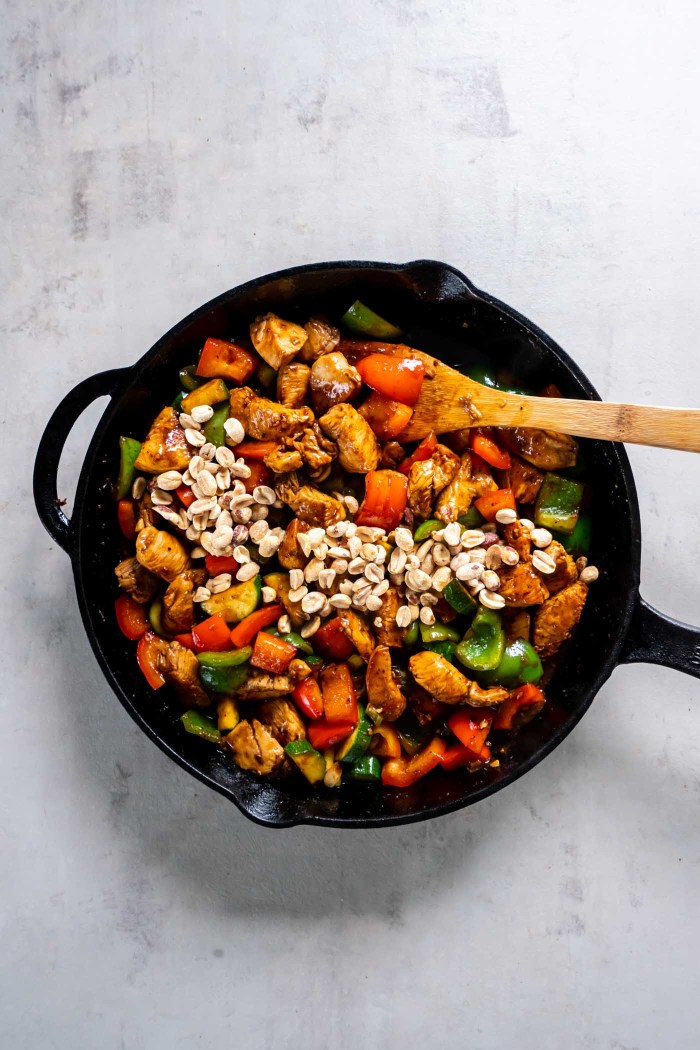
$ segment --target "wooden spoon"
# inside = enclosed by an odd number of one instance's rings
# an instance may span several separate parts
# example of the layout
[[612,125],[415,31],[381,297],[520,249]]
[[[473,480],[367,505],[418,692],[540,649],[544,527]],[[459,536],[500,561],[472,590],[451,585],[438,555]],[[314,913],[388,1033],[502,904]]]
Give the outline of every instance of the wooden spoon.
[[402,442],[423,438],[433,430],[438,434],[471,426],[533,427],[556,431],[575,436],[700,452],[700,409],[686,409],[516,395],[484,386],[426,354],[404,346],[396,346],[390,351],[387,343],[387,351],[402,356],[420,357],[426,365],[426,377],[412,418],[400,436]]

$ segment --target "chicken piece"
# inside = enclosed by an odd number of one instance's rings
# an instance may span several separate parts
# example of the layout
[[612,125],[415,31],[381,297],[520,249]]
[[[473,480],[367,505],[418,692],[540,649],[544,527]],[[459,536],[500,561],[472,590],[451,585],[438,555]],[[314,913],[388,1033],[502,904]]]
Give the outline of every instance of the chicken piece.
[[193,596],[197,587],[204,583],[206,576],[205,570],[197,569],[184,572],[179,575],[170,583],[163,596],[162,603],[162,624],[165,631],[171,634],[185,633],[190,630],[194,622],[194,605]]
[[186,470],[194,451],[187,442],[184,429],[180,426],[177,412],[171,407],[166,407],[158,414],[151,427],[135,462],[136,469],[147,473],[158,474],[171,470]]
[[283,746],[292,741],[306,739],[306,730],[303,722],[294,706],[287,699],[274,699],[261,704],[258,709],[259,719],[269,730],[278,742]]
[[504,609],[502,614],[503,626],[506,637],[506,643],[509,644],[519,639],[530,641],[532,615],[525,608],[511,607]]
[[157,669],[174,689],[182,702],[189,706],[193,704],[200,707],[209,706],[211,700],[201,685],[199,674],[199,664],[193,651],[175,641],[168,642],[160,638],[154,663]]
[[435,506],[435,517],[447,523],[454,521],[461,515],[467,512],[474,499],[478,498],[487,492],[495,490],[497,486],[490,475],[486,473],[476,472],[472,473],[472,462],[470,453],[464,453],[461,458],[460,466],[447,485],[438,496]]
[[499,591],[508,606],[525,607],[532,605],[540,605],[547,600],[548,591],[542,579],[533,568],[530,562],[523,561],[512,567],[499,569],[501,584]]
[[540,657],[545,658],[551,657],[570,636],[580,619],[585,603],[588,591],[587,584],[577,581],[551,597],[538,609],[534,619],[533,644]]
[[263,776],[273,774],[282,768],[286,760],[285,752],[268,728],[256,719],[251,721],[243,720],[229,733],[223,738],[223,742],[231,751],[236,762],[241,769]]
[[156,575],[170,582],[183,572],[190,568],[190,559],[186,549],[181,541],[166,531],[162,531],[152,526],[140,530],[136,539],[136,556],[140,564]]
[[319,422],[324,432],[338,444],[338,458],[341,466],[350,473],[366,473],[377,468],[381,454],[378,441],[365,419],[350,404],[336,404],[320,418]]
[[270,700],[290,695],[292,688],[291,681],[287,675],[275,675],[262,671],[251,671],[246,680],[238,688],[235,693],[236,698],[242,701],[255,700]]
[[556,567],[555,572],[547,575],[546,584],[550,597],[578,580],[578,572],[575,561],[559,541],[552,541],[543,551],[555,560]]
[[396,587],[390,586],[382,597],[382,604],[372,621],[376,633],[377,643],[388,647],[401,648],[403,644],[403,630],[396,625],[396,613],[403,602]]
[[519,555],[522,561],[528,561],[531,556],[531,545],[530,532],[527,527],[521,524],[519,520],[517,520],[511,524],[500,526],[502,536],[505,544],[514,548]]
[[294,358],[308,340],[307,332],[300,326],[291,322],[285,321],[271,312],[250,324],[250,338],[256,351],[273,369],[278,370]]
[[142,498],[138,502],[138,516],[135,527],[137,533],[143,529],[155,525],[157,520],[162,521],[156,514],[153,508],[150,492],[146,490]]
[[338,500],[308,485],[300,486],[296,474],[292,473],[284,476],[277,484],[276,491],[279,498],[288,505],[298,518],[311,525],[326,527],[346,518],[346,511],[344,505]]
[[276,393],[277,401],[286,407],[298,408],[304,405],[310,380],[310,369],[308,365],[296,362],[291,362],[280,369],[277,376]]
[[324,436],[318,424],[314,423],[311,427],[304,430],[300,439],[293,442],[295,449],[301,454],[303,461],[311,471],[317,471],[329,465],[338,455],[338,449],[334,442]]
[[279,445],[275,450],[267,454],[264,458],[264,464],[276,474],[284,474],[291,473],[300,469],[303,467],[303,459],[301,453],[297,450],[284,445]]
[[373,719],[378,715],[384,720],[392,722],[399,718],[406,708],[407,699],[400,689],[394,678],[389,647],[380,645],[375,648],[370,657],[366,673],[367,711]]
[[318,318],[311,318],[304,327],[308,337],[299,354],[300,361],[314,361],[323,355],[334,351],[340,340],[340,333],[337,328]]
[[394,469],[402,462],[405,457],[405,451],[402,445],[398,442],[393,440],[385,443],[382,447],[380,463],[379,465],[381,469]]
[[500,488],[511,488],[516,503],[529,504],[535,502],[543,481],[543,474],[533,466],[513,455],[510,467],[502,472]]
[[255,394],[247,388],[238,388],[230,394],[230,413],[240,421],[249,437],[259,440],[281,440],[285,437],[300,436],[303,430],[313,422],[314,416],[310,408],[306,407],[295,409],[286,407],[268,399]]
[[326,412],[331,406],[350,400],[359,390],[362,384],[361,376],[355,367],[349,363],[343,354],[337,351],[325,354],[314,362],[311,368],[310,383],[311,399],[315,412],[319,415]]
[[117,577],[119,587],[124,590],[139,604],[145,604],[151,601],[158,592],[162,584],[160,579],[139,563],[136,557],[131,557],[120,562],[114,570]]
[[509,692],[498,685],[484,690],[475,682],[470,680],[441,655],[428,651],[422,651],[410,657],[409,668],[416,682],[423,688],[437,701],[448,704],[470,703],[474,706],[495,706],[507,698]]
[[427,519],[431,517],[434,500],[450,482],[460,468],[460,458],[444,445],[438,444],[430,459],[413,463],[408,475],[408,506],[417,517]]
[[293,658],[287,669],[287,674],[293,687],[300,682],[304,680],[311,675],[312,671],[310,666],[305,660],[298,658]]
[[281,565],[287,569],[302,569],[306,566],[307,560],[298,542],[298,536],[300,532],[307,532],[310,528],[309,524],[294,517],[286,528],[285,535],[278,550],[278,558]]
[[351,609],[339,611],[338,615],[343,633],[351,642],[364,661],[368,663],[376,644],[374,637],[365,617]]
[[498,435],[509,451],[517,454],[533,466],[546,471],[551,471],[575,466],[578,454],[578,443],[574,438],[557,432],[532,428],[522,427],[518,428],[501,428]]

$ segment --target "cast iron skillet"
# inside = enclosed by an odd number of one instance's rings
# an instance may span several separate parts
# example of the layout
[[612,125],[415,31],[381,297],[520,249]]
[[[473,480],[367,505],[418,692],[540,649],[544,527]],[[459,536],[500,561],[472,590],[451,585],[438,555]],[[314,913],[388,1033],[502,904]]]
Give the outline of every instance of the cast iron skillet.
[[[476,775],[434,773],[407,791],[385,790],[370,786],[347,786],[339,792],[313,790],[299,777],[277,784],[247,775],[217,749],[182,731],[174,702],[150,691],[137,668],[133,646],[116,627],[112,604],[117,593],[113,570],[122,547],[107,480],[116,476],[119,434],[142,435],[159,409],[177,393],[177,369],[193,361],[207,336],[227,338],[246,331],[252,318],[269,310],[302,322],[317,311],[336,318],[358,297],[407,329],[409,341],[458,368],[476,360],[496,361],[532,388],[554,381],[568,397],[599,398],[586,376],[550,338],[514,310],[476,288],[457,270],[440,262],[422,260],[403,265],[351,261],[304,266],[275,273],[234,288],[196,310],[167,333],[134,366],[100,373],[82,381],[65,397],[52,416],[40,441],[34,470],[34,495],[39,516],[50,534],[71,558],[80,610],[90,642],[107,679],[127,711],[162,750],[200,780],[228,797],[252,820],[271,827],[316,824],[340,827],[371,827],[425,820],[467,806],[508,785],[543,759],[569,734],[618,663],[642,661],[662,664],[700,677],[700,631],[669,619],[647,605],[639,596],[640,526],[636,489],[623,446],[600,442],[582,442],[587,469],[595,480],[592,562],[602,570],[574,638],[547,691],[549,700],[542,714],[518,735],[507,760]],[[63,445],[77,417],[94,399],[105,394],[112,396],[90,443],[80,475],[72,519],[67,521],[57,501],[56,476]]]

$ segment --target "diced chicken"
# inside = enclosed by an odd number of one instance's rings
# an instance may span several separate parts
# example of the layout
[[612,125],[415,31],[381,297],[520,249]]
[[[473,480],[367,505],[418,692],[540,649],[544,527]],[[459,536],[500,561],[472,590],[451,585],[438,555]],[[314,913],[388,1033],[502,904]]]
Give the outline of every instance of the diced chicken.
[[401,648],[403,644],[403,630],[396,625],[396,613],[403,602],[396,587],[390,586],[382,597],[382,606],[372,618],[372,624],[375,631],[378,644],[396,648]]
[[546,585],[551,597],[578,580],[578,572],[575,561],[559,541],[552,541],[543,552],[552,557],[556,565],[555,572],[547,575]]
[[532,615],[525,608],[512,607],[503,609],[503,625],[506,637],[507,645],[518,639],[530,641]]
[[310,376],[310,369],[308,365],[294,361],[282,367],[278,372],[276,390],[277,400],[284,406],[292,408],[298,408],[304,405],[309,384]]
[[525,607],[532,605],[541,605],[548,598],[548,591],[541,578],[533,568],[530,562],[523,561],[513,567],[499,569],[501,584],[499,591],[508,606]]
[[340,342],[340,334],[339,330],[322,319],[312,317],[304,327],[308,337],[299,354],[300,360],[305,361],[313,361],[325,354],[332,352]]
[[300,438],[294,442],[294,446],[302,456],[303,461],[312,472],[328,466],[338,455],[338,450],[334,442],[324,436],[318,424],[314,423],[311,427],[304,430]]
[[545,471],[549,471],[567,468],[576,465],[578,450],[578,443],[574,438],[557,432],[532,428],[520,427],[522,428],[502,428],[499,432],[499,437],[510,451],[516,453],[533,466]]
[[460,468],[460,458],[443,444],[438,444],[430,459],[413,463],[408,476],[408,504],[411,510],[418,518],[428,519],[431,515],[435,499],[447,486]]
[[470,680],[441,655],[428,651],[422,651],[410,657],[409,668],[416,682],[436,700],[448,704],[470,703],[474,706],[495,706],[507,698],[508,694],[507,690],[499,686],[483,689],[475,682]]
[[355,367],[349,363],[343,354],[337,351],[333,351],[318,358],[311,367],[310,386],[312,404],[317,415],[321,415],[334,405],[350,400],[359,390],[362,384],[361,376]]
[[301,453],[296,449],[285,444],[278,446],[264,457],[264,464],[276,474],[285,474],[300,470],[303,466],[303,459]]
[[402,461],[405,457],[405,451],[402,445],[396,441],[390,441],[383,444],[381,451],[381,457],[379,465],[381,469],[395,469]]
[[137,603],[144,604],[150,602],[158,592],[162,584],[161,580],[142,565],[134,556],[119,563],[115,569],[119,587],[127,592]]
[[201,569],[185,571],[179,575],[170,583],[163,596],[162,603],[162,622],[164,630],[171,634],[177,634],[184,633],[190,630],[194,622],[194,605],[193,596],[197,587],[204,583],[206,573]]
[[191,650],[176,641],[168,642],[160,638],[155,661],[156,667],[170,685],[174,688],[182,702],[188,705],[205,706],[210,705],[210,699],[201,684],[199,676],[199,664],[195,655]]
[[368,705],[367,710],[371,717],[378,715],[384,720],[392,722],[402,715],[406,707],[407,701],[394,678],[389,647],[380,644],[374,649],[369,660],[366,675],[366,684]]
[[285,321],[274,314],[270,313],[254,321],[250,326],[250,338],[256,351],[273,369],[277,370],[292,360],[305,344],[308,338],[307,332],[300,326],[291,322]]
[[511,459],[511,466],[502,473],[501,488],[511,488],[516,503],[528,504],[534,503],[541,487],[544,475],[536,468],[513,455]]
[[464,453],[461,458],[460,466],[449,483],[438,496],[435,507],[435,517],[447,523],[454,521],[461,515],[467,512],[474,499],[478,498],[487,492],[495,490],[497,486],[489,474],[478,472],[472,473],[472,462],[470,453]]
[[298,543],[298,534],[309,530],[311,526],[295,517],[286,528],[285,535],[278,550],[278,558],[281,565],[287,569],[303,569],[308,561]]
[[365,662],[369,661],[376,644],[373,634],[365,617],[361,614],[350,609],[340,611],[338,615],[343,632],[353,645]]
[[500,527],[505,544],[514,548],[519,555],[522,561],[527,561],[530,559],[532,546],[530,538],[530,530],[517,520],[514,523]]
[[136,540],[136,556],[140,564],[153,573],[169,582],[186,570],[190,567],[190,560],[186,549],[180,540],[169,533],[151,526],[139,531]]
[[286,437],[300,436],[303,430],[313,422],[313,413],[309,407],[295,408],[288,408],[266,398],[258,396],[247,388],[238,388],[230,394],[230,411],[242,424],[248,436],[257,440],[281,440]]
[[158,474],[171,470],[186,470],[194,451],[187,442],[184,429],[180,426],[177,412],[170,406],[160,412],[154,421],[142,446],[135,463],[136,469],[147,473]]
[[287,699],[274,699],[260,705],[258,712],[260,721],[267,727],[278,742],[283,746],[292,741],[306,739],[306,733],[305,726],[296,709]]
[[337,404],[330,409],[320,418],[319,422],[325,434],[335,441],[338,447],[338,457],[340,465],[350,473],[366,473],[377,468],[380,457],[380,448],[376,437],[367,423],[350,404]]
[[315,526],[328,526],[346,518],[345,508],[340,501],[308,485],[299,486],[299,481],[295,474],[284,475],[277,484],[276,489],[277,494],[301,520]]
[[231,751],[236,762],[242,769],[262,776],[269,775],[279,770],[285,764],[286,756],[284,750],[266,726],[256,719],[251,721],[243,720],[228,734],[224,737],[224,743]]
[[143,529],[156,524],[156,520],[162,521],[154,511],[150,493],[147,489],[138,503],[138,515],[135,527],[137,533]]
[[298,658],[294,658],[290,663],[287,669],[287,674],[293,687],[311,675],[312,671],[310,666],[305,660]]
[[275,675],[261,671],[251,671],[246,680],[236,691],[236,696],[240,701],[251,700],[270,700],[289,695],[293,689],[288,675]]
[[538,610],[534,618],[533,644],[539,655],[543,658],[551,657],[570,636],[580,619],[585,603],[588,591],[586,584],[577,581],[551,597]]

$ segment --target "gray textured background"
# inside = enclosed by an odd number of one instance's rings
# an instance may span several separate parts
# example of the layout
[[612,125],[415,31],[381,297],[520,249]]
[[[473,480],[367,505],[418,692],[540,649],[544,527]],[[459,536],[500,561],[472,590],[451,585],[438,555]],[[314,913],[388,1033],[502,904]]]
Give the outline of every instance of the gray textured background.
[[[0,743],[1,871],[0,1032],[9,1048],[321,1048],[396,1047],[648,1050],[697,1047],[699,1014],[700,706],[699,683],[670,671],[640,666],[618,669],[573,737],[523,781],[476,808],[429,825],[352,834],[304,829],[275,834],[255,827],[168,762],[135,728],[104,683],[79,622],[67,559],[36,523],[30,502],[30,464],[38,435],[58,399],[92,371],[133,362],[166,328],[202,301],[242,280],[286,265],[328,258],[444,258],[540,323],[580,362],[604,396],[700,406],[697,358],[700,204],[696,3],[617,0],[517,3],[512,0],[318,0],[192,3],[3,0],[1,34],[0,283],[3,363],[3,677]],[[644,524],[643,593],[672,615],[697,620],[700,457],[632,448]],[[98,407],[76,427],[63,461],[62,490],[69,493]]]

